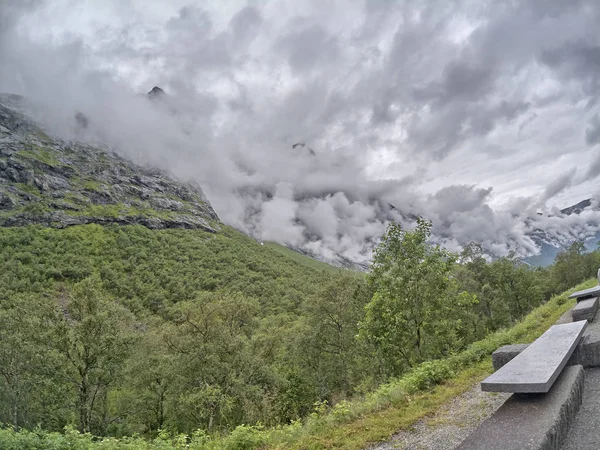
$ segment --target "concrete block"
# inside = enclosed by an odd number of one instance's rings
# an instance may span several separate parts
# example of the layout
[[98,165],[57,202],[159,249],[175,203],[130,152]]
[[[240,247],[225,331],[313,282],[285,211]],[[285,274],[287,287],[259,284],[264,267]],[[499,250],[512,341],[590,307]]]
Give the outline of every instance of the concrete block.
[[543,393],[548,392],[565,366],[579,342],[587,326],[588,321],[579,321],[570,323],[555,325],[551,327],[535,341],[505,365],[481,382],[481,389],[485,391],[523,393]]
[[516,344],[512,345],[506,345],[499,348],[493,352],[492,357],[492,361],[494,370],[498,370],[527,348],[530,344]]
[[600,296],[600,285],[591,288],[580,291],[578,291],[570,295],[569,298],[576,298],[578,302],[582,300],[587,298],[591,298]]
[[599,301],[598,297],[591,298],[579,301],[575,307],[571,311],[573,321],[585,320],[592,321],[598,311]]
[[600,326],[595,326],[588,334],[587,330],[575,351],[569,360],[568,365],[572,365],[579,364],[586,368],[591,367],[600,367]]
[[598,427],[600,415],[600,368],[585,370],[584,390],[584,394],[581,407],[567,437],[566,441],[560,450],[584,450],[599,449],[599,444]]
[[574,421],[582,401],[584,381],[584,369],[580,366],[571,366],[564,369],[551,390],[545,394],[513,394],[490,418],[485,421],[469,436],[455,450],[559,450],[564,442],[570,428]]

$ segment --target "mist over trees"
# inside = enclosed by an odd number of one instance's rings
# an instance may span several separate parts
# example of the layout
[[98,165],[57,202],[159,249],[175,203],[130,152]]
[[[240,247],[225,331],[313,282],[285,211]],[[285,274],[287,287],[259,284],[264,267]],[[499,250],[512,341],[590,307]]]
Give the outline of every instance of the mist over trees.
[[162,430],[190,433],[199,429],[207,433],[224,432],[242,424],[276,425],[304,418],[318,405],[330,405],[369,391],[421,362],[451,355],[494,330],[508,326],[554,295],[594,275],[600,264],[600,252],[585,253],[579,241],[560,254],[550,268],[531,268],[512,255],[489,263],[480,245],[473,243],[457,255],[428,242],[432,223],[420,219],[413,231],[391,223],[376,250],[371,270],[367,275],[299,262],[226,227],[216,235],[199,230],[151,230],[138,226],[81,226],[60,230],[32,227],[0,229],[0,400],[0,422],[17,427],[62,431],[66,425],[101,436],[156,435]]

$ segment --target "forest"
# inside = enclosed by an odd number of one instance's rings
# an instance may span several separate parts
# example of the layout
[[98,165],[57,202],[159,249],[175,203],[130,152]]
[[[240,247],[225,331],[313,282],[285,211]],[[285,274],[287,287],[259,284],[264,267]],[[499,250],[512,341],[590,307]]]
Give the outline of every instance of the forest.
[[223,434],[242,426],[274,426],[297,423],[320,407],[343,405],[346,400],[365,394],[425,362],[454,355],[493,332],[510,326],[556,294],[594,276],[600,264],[600,252],[585,253],[582,242],[575,242],[548,268],[529,267],[513,254],[488,262],[481,246],[473,242],[457,255],[429,243],[431,224],[421,218],[413,231],[392,222],[377,248],[368,274],[338,269],[307,259],[291,258],[274,246],[264,245],[226,226],[216,234],[200,230],[150,230],[141,226],[110,226],[86,225],[54,230],[37,226],[0,229],[0,422],[16,430],[78,431],[96,436],[141,436],[152,440],[166,433]]

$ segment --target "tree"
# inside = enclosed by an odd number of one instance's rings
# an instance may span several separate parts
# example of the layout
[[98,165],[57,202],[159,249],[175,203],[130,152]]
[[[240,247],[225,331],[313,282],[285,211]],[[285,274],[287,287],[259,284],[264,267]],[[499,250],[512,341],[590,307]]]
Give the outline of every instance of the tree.
[[554,286],[553,292],[557,293],[574,286],[588,278],[592,277],[596,277],[600,260],[598,256],[599,252],[595,252],[585,253],[585,246],[582,240],[578,240],[573,242],[569,247],[558,254],[551,269],[551,280]]
[[505,310],[506,321],[503,325],[507,325],[516,320],[521,318],[532,309],[541,303],[543,296],[535,271],[531,269],[525,264],[520,261],[512,252],[509,256],[500,259],[491,264],[491,269],[494,280],[493,282],[497,289],[496,294]]
[[364,308],[370,297],[368,289],[362,278],[341,272],[333,275],[328,283],[315,295],[307,300],[304,306],[303,316],[305,316],[307,328],[302,334],[303,341],[297,347],[304,356],[297,357],[304,360],[309,371],[316,378],[319,396],[331,400],[332,393],[350,394],[360,377],[364,375],[363,371],[369,364],[365,362],[369,354],[356,341],[355,337],[358,333],[358,324],[364,316]]
[[164,339],[173,354],[173,370],[178,371],[173,378],[172,394],[167,406],[173,413],[170,419],[176,422],[177,428],[189,431],[201,428],[211,431],[218,427],[254,421],[260,416],[261,398],[264,389],[268,389],[269,381],[265,375],[265,361],[253,351],[252,333],[258,324],[256,316],[259,306],[258,301],[236,292],[217,291],[213,293],[200,293],[194,301],[182,301],[169,310],[170,322],[165,328]]
[[77,391],[77,401],[78,423],[80,431],[87,432],[101,433],[105,431],[108,419],[108,391],[119,379],[123,363],[128,356],[134,342],[134,335],[132,331],[132,316],[130,312],[107,295],[99,288],[100,280],[96,277],[90,277],[77,284],[58,301],[64,304],[62,320],[57,324],[55,331],[55,348],[62,354],[70,368],[68,378]]
[[459,302],[450,277],[457,257],[438,246],[429,245],[427,241],[431,232],[431,222],[419,218],[414,231],[406,231],[397,223],[391,223],[375,251],[368,282],[376,293],[366,307],[366,315],[361,325],[361,337],[372,342],[381,356],[386,375],[397,375],[407,368],[428,358],[438,356],[445,350],[441,347],[450,341],[458,323],[451,314]]
[[64,373],[59,356],[51,349],[49,344],[52,340],[51,330],[56,322],[56,309],[53,300],[46,297],[18,295],[12,298],[12,302],[4,302],[0,308],[0,421],[17,427],[42,425],[47,429],[60,430],[66,425],[69,414],[68,410],[71,398],[62,384]]

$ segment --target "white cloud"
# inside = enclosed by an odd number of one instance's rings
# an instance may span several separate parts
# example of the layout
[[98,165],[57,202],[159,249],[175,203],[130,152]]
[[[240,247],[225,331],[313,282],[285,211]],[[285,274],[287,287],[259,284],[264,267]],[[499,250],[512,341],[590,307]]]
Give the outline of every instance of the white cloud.
[[[70,1],[3,1],[0,5],[0,91],[19,92],[47,106],[42,118],[59,133],[70,134],[74,111],[83,111],[91,118],[93,139],[108,140],[134,159],[166,168],[178,176],[200,182],[222,219],[261,238],[301,245],[326,255],[335,252],[356,259],[368,259],[372,245],[391,219],[410,224],[412,215],[421,214],[434,220],[437,238],[453,249],[477,239],[500,254],[515,246],[530,252],[534,247],[526,232],[543,224],[555,228],[569,224],[587,233],[599,221],[591,217],[547,220],[535,213],[541,209],[568,205],[598,193],[596,151],[600,88],[599,5],[593,1],[524,1],[508,4],[491,1],[425,2],[337,1],[217,2],[170,2],[114,1],[81,3]],[[169,94],[165,110],[152,106],[140,95],[159,84]]]

